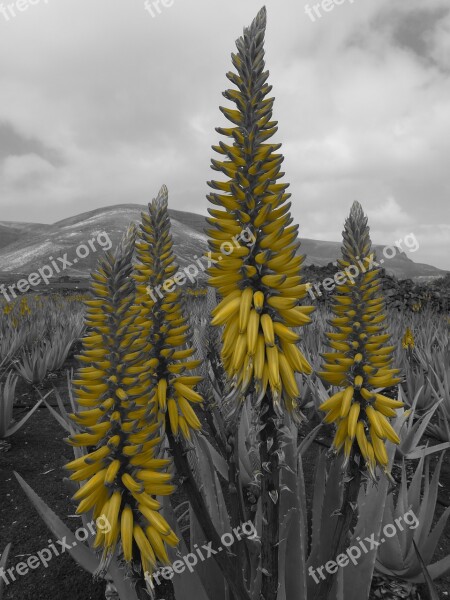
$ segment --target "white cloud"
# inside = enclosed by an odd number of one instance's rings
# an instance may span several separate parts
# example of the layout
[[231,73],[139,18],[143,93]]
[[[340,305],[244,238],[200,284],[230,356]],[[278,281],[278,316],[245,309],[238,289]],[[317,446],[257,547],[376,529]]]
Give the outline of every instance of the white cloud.
[[[216,0],[176,1],[153,20],[140,2],[125,4],[101,0],[70,0],[35,7],[10,22],[0,22],[0,75],[3,79],[0,117],[24,137],[34,138],[61,158],[53,167],[44,156],[9,158],[0,167],[1,204],[3,219],[20,220],[26,211],[27,219],[41,221],[43,211],[50,222],[107,204],[147,202],[164,181],[169,186],[172,208],[206,212],[206,180],[214,176],[209,167],[212,145],[220,139],[213,129],[225,122],[217,107],[227,103],[220,93],[229,85],[224,73],[231,69],[230,55],[235,40],[260,7],[260,0],[220,2]],[[342,5],[313,24],[304,12],[304,2],[268,0],[267,60],[276,99],[274,113],[280,128],[276,139],[284,143],[286,177],[293,193],[293,213],[304,236],[339,240],[345,218],[354,199],[359,200],[368,213],[376,241],[390,243],[404,226],[416,232],[422,225],[432,230],[437,223],[450,222],[448,171],[450,113],[448,68],[450,16],[435,12],[446,7],[448,0],[412,0],[363,0]],[[450,267],[436,235],[425,235],[420,251],[422,260]],[[23,184],[33,178],[34,185]]]

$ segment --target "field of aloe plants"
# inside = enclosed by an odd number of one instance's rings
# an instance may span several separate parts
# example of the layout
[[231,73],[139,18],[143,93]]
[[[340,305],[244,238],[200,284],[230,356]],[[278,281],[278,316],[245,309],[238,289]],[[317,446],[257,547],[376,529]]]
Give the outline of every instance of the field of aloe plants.
[[[312,303],[302,271],[301,240],[291,215],[280,144],[270,141],[277,131],[264,57],[266,14],[264,8],[239,40],[228,77],[234,87],[223,94],[236,108],[220,108],[232,127],[216,129],[220,137],[211,168],[223,178],[209,182],[210,216],[204,225],[210,248],[209,287],[195,290],[182,285],[172,242],[168,190],[164,185],[136,224],[131,224],[117,248],[99,258],[87,295],[30,295],[0,307],[0,513],[0,600],[42,598],[141,600],[145,598],[188,600],[356,600],[409,598],[416,600],[446,598],[450,589],[450,470],[447,456],[450,445],[450,371],[449,316],[423,305],[411,311],[386,310],[379,269],[362,270],[354,279],[340,279],[327,302]],[[368,219],[356,201],[343,221],[341,268],[370,263],[372,248]],[[238,245],[229,243],[244,231],[251,232]],[[149,294],[148,289],[165,289],[162,295]]]

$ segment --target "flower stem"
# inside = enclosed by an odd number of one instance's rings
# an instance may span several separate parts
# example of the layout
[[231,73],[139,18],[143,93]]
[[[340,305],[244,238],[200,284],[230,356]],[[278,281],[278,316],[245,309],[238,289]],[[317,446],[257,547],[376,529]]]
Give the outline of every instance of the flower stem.
[[[347,546],[349,541],[349,535],[354,517],[357,504],[361,481],[361,473],[359,465],[355,459],[357,453],[353,450],[350,457],[349,464],[340,512],[333,535],[329,559],[334,561],[339,554],[343,553]],[[326,579],[321,581],[316,600],[328,600],[330,592],[333,586],[335,579],[335,575],[330,575]]]
[[267,394],[262,404],[261,424],[263,428],[260,435],[261,442],[260,453],[262,472],[261,492],[262,510],[262,536],[261,559],[262,579],[261,600],[276,600],[278,593],[279,517],[279,486],[278,445],[278,432],[276,422],[277,417],[273,405],[271,397]]
[[[169,420],[167,416],[166,430],[167,436],[177,472],[183,481],[183,487],[187,495],[197,519],[208,542],[212,542],[213,547],[218,548],[222,546],[221,539],[216,529],[212,520],[207,506],[198,486],[191,468],[188,461],[186,451],[181,442],[175,438],[171,430]],[[242,578],[238,576],[239,570],[237,567],[226,553],[217,553],[213,557],[227,582],[233,594],[235,600],[250,600],[248,593],[243,583]]]

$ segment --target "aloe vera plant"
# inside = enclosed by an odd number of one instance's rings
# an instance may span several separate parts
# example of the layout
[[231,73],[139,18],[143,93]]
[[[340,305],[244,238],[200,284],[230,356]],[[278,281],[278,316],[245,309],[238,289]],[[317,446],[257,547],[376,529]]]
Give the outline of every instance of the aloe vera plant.
[[41,383],[45,378],[49,369],[49,355],[45,347],[41,344],[34,344],[31,348],[23,350],[22,354],[15,364],[15,367],[18,373],[22,376],[24,380],[31,384]]
[[[261,596],[266,600],[275,600],[278,591],[279,545],[280,541],[279,518],[280,465],[278,456],[280,440],[278,432],[286,412],[293,419],[300,419],[299,406],[301,374],[311,373],[311,368],[298,346],[299,336],[292,328],[308,325],[313,307],[301,305],[308,288],[302,282],[300,269],[304,257],[297,256],[299,245],[297,225],[292,225],[288,188],[289,184],[282,181],[284,174],[281,170],[283,155],[278,152],[280,144],[269,141],[277,132],[277,123],[271,119],[274,99],[269,96],[272,88],[267,82],[270,73],[265,68],[264,40],[266,25],[266,11],[264,7],[236,43],[237,52],[231,56],[235,70],[226,74],[234,87],[224,92],[224,98],[235,104],[233,108],[221,107],[221,112],[233,126],[216,130],[228,139],[213,148],[220,158],[212,160],[212,168],[226,177],[225,181],[211,181],[207,183],[215,191],[207,196],[215,208],[210,209],[208,241],[215,264],[209,268],[209,284],[216,288],[221,298],[213,313],[212,325],[223,326],[221,357],[232,387],[231,395],[236,404],[236,422],[243,403],[252,396],[260,407],[260,461],[264,467],[261,478],[262,528],[261,567],[262,579]],[[243,243],[227,252],[232,239],[246,229],[248,233]],[[237,497],[236,508],[232,517],[232,526],[238,526],[241,510]],[[232,484],[235,489],[238,464],[236,452],[232,464],[236,466]],[[228,437],[232,447],[237,434],[231,430]]]
[[395,430],[398,431],[400,442],[396,449],[398,457],[403,457],[409,459],[414,459],[450,448],[450,443],[448,442],[426,448],[424,445],[420,445],[421,440],[430,424],[432,418],[439,409],[442,399],[424,413],[416,418],[416,409],[421,390],[419,389],[412,403],[407,402],[400,386],[398,393],[398,401],[412,405],[410,409],[406,411],[402,408],[398,409],[397,416],[394,425]]
[[430,575],[433,580],[444,576],[450,572],[450,555],[434,563],[432,562],[435,551],[450,515],[450,506],[446,509],[433,527],[433,519],[435,515],[440,472],[445,452],[442,453],[430,481],[429,459],[423,455],[408,486],[405,464],[403,462],[401,482],[397,501],[390,495],[387,500],[384,511],[383,520],[383,527],[396,523],[396,519],[402,517],[409,511],[413,511],[417,521],[414,527],[396,527],[396,536],[386,537],[378,550],[376,566],[377,571],[389,577],[393,576],[414,583],[425,582],[420,561],[414,547],[414,541]]
[[[8,374],[4,383],[0,385],[0,440],[11,436],[24,426],[28,420],[39,407],[42,403],[43,399],[39,400],[27,413],[20,421],[14,423],[13,416],[13,408],[15,396],[15,390],[17,382],[17,376],[11,370]],[[47,397],[51,392],[50,392],[45,396]]]

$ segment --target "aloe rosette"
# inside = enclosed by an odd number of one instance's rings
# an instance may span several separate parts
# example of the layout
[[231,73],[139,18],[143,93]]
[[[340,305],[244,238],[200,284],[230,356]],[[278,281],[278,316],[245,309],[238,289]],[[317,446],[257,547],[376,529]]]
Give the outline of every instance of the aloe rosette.
[[324,359],[323,370],[317,374],[327,383],[343,388],[322,404],[319,408],[327,413],[324,419],[325,423],[336,423],[337,428],[333,443],[335,451],[343,450],[348,461],[356,438],[358,450],[365,460],[370,474],[374,477],[377,463],[386,471],[388,464],[388,457],[384,442],[386,438],[397,445],[400,441],[389,420],[396,415],[396,409],[402,407],[403,403],[378,393],[376,389],[394,386],[401,381],[397,376],[399,369],[392,368],[394,346],[388,345],[390,338],[386,328],[385,301],[381,291],[380,268],[371,268],[373,255],[367,220],[359,203],[355,202],[345,223],[343,235],[342,258],[337,261],[344,273],[350,267],[357,267],[358,274],[337,285],[332,307],[333,317],[330,322],[336,331],[326,333],[331,352],[321,354]]
[[[210,209],[208,236],[214,266],[209,269],[209,283],[216,288],[222,299],[214,310],[212,324],[223,328],[221,357],[228,375],[233,383],[236,397],[242,397],[253,383],[261,399],[270,388],[275,411],[281,416],[284,409],[295,416],[300,394],[296,373],[311,373],[310,366],[297,346],[300,337],[293,329],[308,324],[313,307],[300,305],[308,290],[299,273],[303,257],[296,255],[300,244],[297,237],[298,226],[291,223],[288,183],[283,183],[281,144],[268,142],[277,131],[277,123],[271,119],[274,99],[269,96],[272,88],[267,82],[269,73],[265,70],[264,53],[264,38],[266,23],[266,10],[262,9],[251,25],[236,42],[237,53],[231,55],[236,72],[226,74],[235,87],[224,92],[224,97],[237,105],[235,109],[221,108],[222,113],[234,125],[229,128],[218,127],[216,131],[230,140],[212,147],[220,156],[220,160],[212,160],[212,168],[225,175],[226,180],[208,182],[215,192],[208,195],[208,199],[216,208]],[[244,230],[251,233],[250,241],[236,245],[229,252],[230,242]]]

